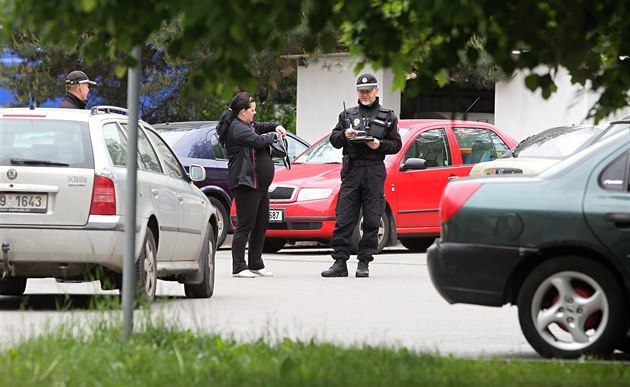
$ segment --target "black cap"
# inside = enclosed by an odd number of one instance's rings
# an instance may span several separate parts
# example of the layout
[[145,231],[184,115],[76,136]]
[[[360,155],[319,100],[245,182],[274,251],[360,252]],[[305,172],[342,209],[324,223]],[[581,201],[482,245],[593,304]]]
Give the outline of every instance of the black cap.
[[357,80],[357,90],[371,90],[376,87],[378,87],[378,83],[376,78],[374,75],[367,73],[360,75]]
[[88,76],[83,72],[78,70],[76,70],[71,72],[66,76],[65,81],[66,85],[76,85],[86,83],[93,85],[96,85],[96,82],[89,80]]

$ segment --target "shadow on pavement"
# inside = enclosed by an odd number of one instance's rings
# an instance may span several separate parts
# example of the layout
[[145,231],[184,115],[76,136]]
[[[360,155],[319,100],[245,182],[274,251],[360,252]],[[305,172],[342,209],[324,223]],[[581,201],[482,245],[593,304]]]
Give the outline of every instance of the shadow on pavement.
[[[118,294],[96,294],[92,295],[86,294],[27,294],[22,296],[0,296],[0,310],[7,311],[62,311],[85,310],[121,310],[121,301]],[[183,296],[157,296],[155,302],[159,303],[172,301],[178,299],[183,299]]]

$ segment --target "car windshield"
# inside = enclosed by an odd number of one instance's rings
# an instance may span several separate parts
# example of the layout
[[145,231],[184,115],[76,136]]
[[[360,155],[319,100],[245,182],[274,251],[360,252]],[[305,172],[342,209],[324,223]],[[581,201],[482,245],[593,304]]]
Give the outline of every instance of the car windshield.
[[178,143],[179,140],[197,130],[197,128],[170,128],[166,129],[162,128],[155,128],[160,135],[168,144],[172,146]]
[[502,158],[514,157],[523,158],[538,158],[563,159],[588,145],[603,129],[596,127],[560,127],[546,130],[522,142],[512,151],[505,154]]
[[[334,148],[330,142],[328,136],[326,136],[310,147],[301,155],[292,162],[294,164],[340,164],[343,158],[342,149]],[[402,139],[410,130],[406,128],[399,128],[399,132]]]

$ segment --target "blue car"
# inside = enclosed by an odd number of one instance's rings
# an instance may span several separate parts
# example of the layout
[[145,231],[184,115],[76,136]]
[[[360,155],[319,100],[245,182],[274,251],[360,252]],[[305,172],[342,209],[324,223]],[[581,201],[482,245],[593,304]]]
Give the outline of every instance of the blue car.
[[[153,126],[172,149],[182,164],[186,169],[192,164],[203,166],[206,171],[206,180],[194,182],[205,194],[216,209],[219,216],[218,227],[217,246],[221,246],[224,242],[228,233],[232,231],[228,216],[232,197],[227,181],[227,156],[218,141],[216,130],[217,121],[189,121],[187,122],[176,122],[155,124]],[[304,151],[309,146],[307,142],[294,134],[289,132],[287,136],[289,159],[292,160]],[[284,166],[281,159],[275,160],[277,169]]]

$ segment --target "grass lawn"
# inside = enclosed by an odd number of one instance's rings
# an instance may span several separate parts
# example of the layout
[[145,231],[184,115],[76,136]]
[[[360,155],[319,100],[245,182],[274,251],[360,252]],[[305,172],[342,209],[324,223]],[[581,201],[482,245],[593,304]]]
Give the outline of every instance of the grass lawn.
[[101,322],[88,333],[67,326],[54,332],[25,341],[0,353],[0,386],[299,386],[572,386],[618,386],[630,384],[630,366],[616,361],[605,362],[583,359],[577,361],[473,360],[412,352],[407,350],[375,347],[342,347],[326,343],[286,341],[270,344],[262,340],[246,343],[152,323],[137,328],[128,342],[123,342],[121,328],[110,323]]

